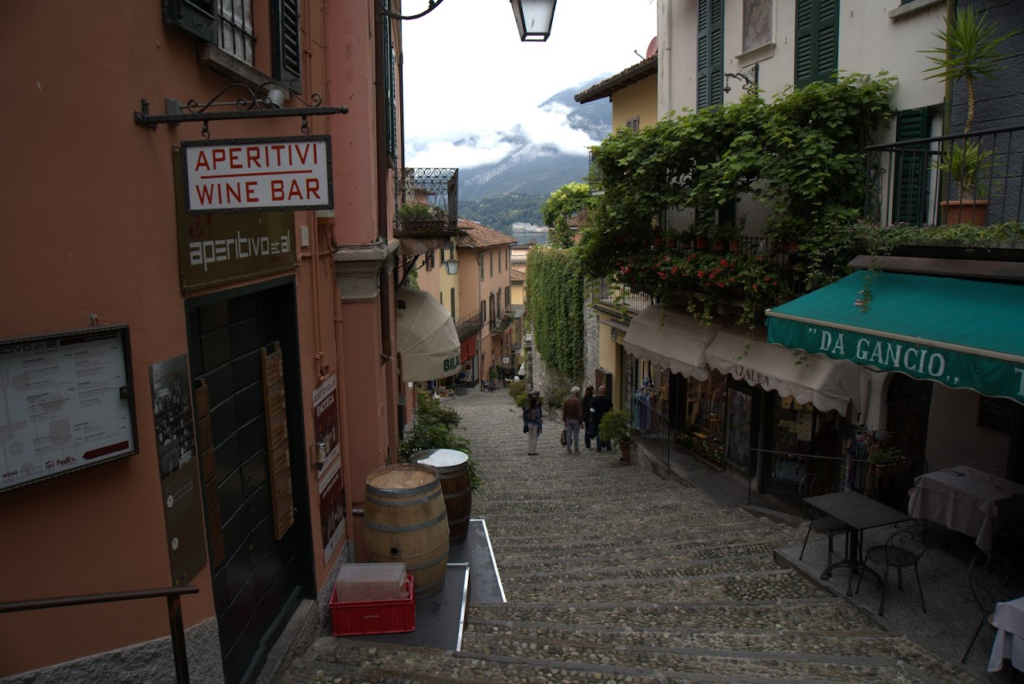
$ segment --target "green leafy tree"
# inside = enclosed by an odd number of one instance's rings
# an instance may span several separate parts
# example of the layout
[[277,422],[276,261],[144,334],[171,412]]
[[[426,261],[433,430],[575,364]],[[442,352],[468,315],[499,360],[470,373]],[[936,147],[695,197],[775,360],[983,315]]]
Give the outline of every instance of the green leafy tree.
[[572,246],[573,242],[572,232],[568,224],[569,219],[582,211],[591,209],[595,201],[590,192],[589,186],[581,183],[568,183],[552,193],[541,208],[541,213],[545,224],[553,229],[549,236],[549,245],[566,248]]

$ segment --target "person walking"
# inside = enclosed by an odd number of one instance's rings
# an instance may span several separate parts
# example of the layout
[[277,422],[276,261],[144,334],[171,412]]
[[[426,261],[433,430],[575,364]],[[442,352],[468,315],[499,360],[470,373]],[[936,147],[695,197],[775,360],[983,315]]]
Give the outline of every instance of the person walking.
[[538,455],[537,446],[538,438],[542,431],[543,421],[539,398],[539,392],[531,392],[529,396],[527,406],[523,412],[524,431],[528,433],[528,455]]
[[584,391],[584,395],[581,401],[583,410],[585,448],[591,451],[591,440],[595,431],[591,417],[592,415],[590,410],[592,406],[594,398],[594,389],[592,385],[588,385]]
[[574,386],[563,402],[562,409],[562,416],[566,434],[566,449],[569,454],[580,455],[579,440],[580,426],[583,419],[583,412],[582,403],[579,397],[580,387]]
[[597,438],[597,446],[596,451],[600,452],[604,446],[609,452],[611,448],[610,442],[605,442],[600,438],[599,431],[601,421],[606,413],[612,409],[612,403],[610,398],[606,396],[606,388],[602,384],[597,390],[597,395],[594,399],[590,409],[592,418],[594,432]]

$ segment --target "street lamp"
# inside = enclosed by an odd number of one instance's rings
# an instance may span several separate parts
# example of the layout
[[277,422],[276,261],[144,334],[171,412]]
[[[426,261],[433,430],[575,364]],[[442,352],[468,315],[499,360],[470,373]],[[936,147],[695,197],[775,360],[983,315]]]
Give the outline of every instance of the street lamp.
[[551,32],[556,0],[510,0],[515,17],[521,41],[526,42],[542,42],[547,40]]
[[450,259],[443,262],[444,267],[448,275],[457,275],[459,267],[459,261],[454,259]]
[[[547,40],[551,31],[556,0],[510,0],[522,42],[543,42]],[[428,5],[426,9],[418,13],[409,15],[402,15],[382,10],[378,12],[377,17],[378,22],[383,21],[385,17],[398,20],[408,20],[417,19],[429,14],[439,7],[444,0],[428,0]]]

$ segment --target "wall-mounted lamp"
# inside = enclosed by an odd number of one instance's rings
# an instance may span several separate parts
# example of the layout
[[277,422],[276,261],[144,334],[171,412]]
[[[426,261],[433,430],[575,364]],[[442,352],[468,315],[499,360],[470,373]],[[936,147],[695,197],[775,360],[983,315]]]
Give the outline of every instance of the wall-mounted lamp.
[[[545,42],[550,35],[555,7],[557,0],[510,0],[520,36],[522,42]],[[411,20],[420,18],[429,14],[445,0],[428,0],[428,6],[424,11],[410,15],[401,15],[385,11],[380,11],[377,16],[378,21],[382,21],[386,17],[399,20]]]
[[740,71],[736,73],[724,73],[725,83],[723,87],[723,92],[728,93],[732,90],[729,84],[729,79],[735,79],[743,81],[743,89],[748,93],[755,92],[758,88],[759,63],[755,63],[745,71]]
[[443,264],[447,274],[453,276],[458,274],[459,266],[459,261],[454,259],[450,259],[443,262]]

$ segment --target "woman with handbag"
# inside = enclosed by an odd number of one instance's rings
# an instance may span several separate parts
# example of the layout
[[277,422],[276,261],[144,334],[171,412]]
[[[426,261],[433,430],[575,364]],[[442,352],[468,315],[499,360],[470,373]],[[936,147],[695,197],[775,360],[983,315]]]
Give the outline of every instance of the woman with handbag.
[[538,438],[542,431],[543,421],[539,398],[539,392],[534,392],[529,395],[528,404],[523,413],[524,432],[528,434],[528,455],[538,455],[537,448],[537,444]]

